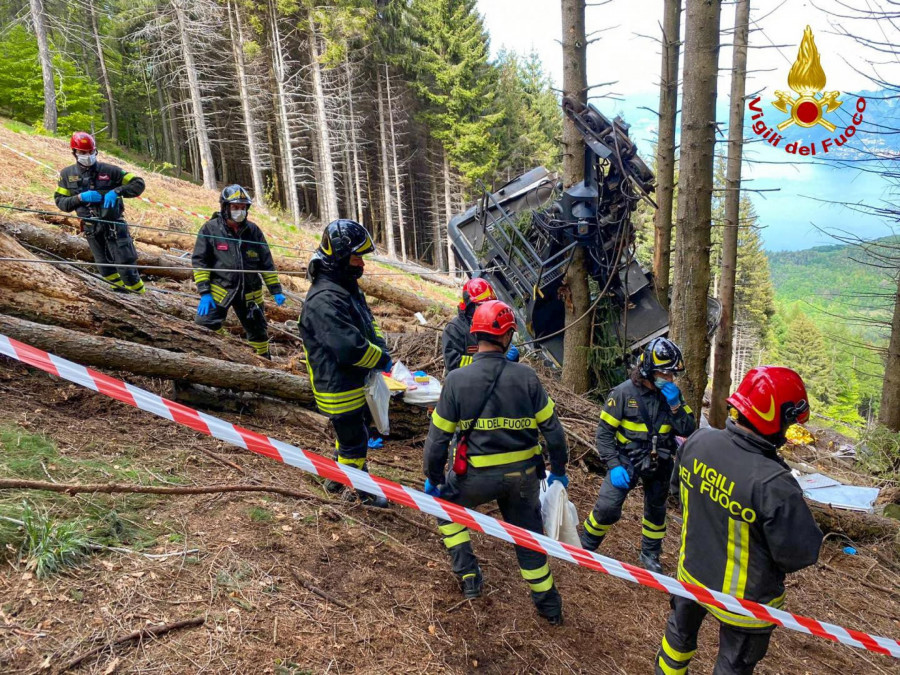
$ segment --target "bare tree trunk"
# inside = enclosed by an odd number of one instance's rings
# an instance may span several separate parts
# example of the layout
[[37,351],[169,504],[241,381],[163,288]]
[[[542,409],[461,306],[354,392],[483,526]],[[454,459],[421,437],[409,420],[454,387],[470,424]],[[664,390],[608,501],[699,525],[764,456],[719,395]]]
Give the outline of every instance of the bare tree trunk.
[[299,208],[293,151],[291,143],[288,109],[285,87],[286,74],[282,50],[280,32],[278,26],[278,11],[273,0],[269,0],[269,8],[272,49],[272,63],[277,95],[277,120],[282,150],[282,161],[284,169],[285,203],[292,217],[294,226],[300,226],[300,208]]
[[159,110],[161,119],[162,137],[164,150],[163,157],[165,162],[175,165],[174,154],[174,149],[169,126],[169,120],[170,116],[166,111],[165,101],[163,97],[161,83],[157,79],[154,84],[156,91],[157,106]]
[[734,306],[739,226],[741,174],[743,139],[745,87],[747,63],[747,50],[749,26],[750,0],[737,0],[735,11],[735,25],[733,49],[733,67],[731,88],[728,151],[726,170],[725,219],[722,248],[721,285],[719,296],[722,306],[721,322],[715,337],[715,359],[711,367],[713,378],[709,422],[713,427],[724,428],[726,419],[726,399],[730,393],[732,383],[730,369],[735,308]]
[[900,431],[900,279],[898,284],[891,326],[891,335],[885,365],[881,404],[879,414],[879,422],[894,431]]
[[110,131],[109,136],[111,140],[118,141],[118,124],[115,103],[111,84],[106,65],[102,42],[101,42],[95,8],[94,4],[94,0],[87,0],[87,6],[93,35],[95,43],[100,70],[100,79],[106,95],[108,115],[107,119]]
[[450,274],[455,274],[456,268],[452,244],[447,227],[453,211],[452,207],[451,190],[451,176],[448,152],[445,148],[443,151],[444,193],[445,205],[445,221],[442,225],[441,229],[442,233],[446,231],[446,239],[447,269]]
[[669,279],[671,259],[671,244],[674,192],[675,145],[677,102],[679,72],[681,0],[665,0],[662,39],[662,58],[659,109],[659,127],[656,159],[658,208],[654,218],[654,273],[657,296],[663,307],[668,307]]
[[414,182],[412,172],[408,173],[409,185],[411,225],[411,229],[413,236],[412,257],[417,260],[419,259],[419,254],[417,240],[416,202],[416,195]]
[[347,97],[349,116],[352,161],[353,185],[355,192],[355,217],[359,223],[364,223],[364,218],[362,190],[359,167],[359,149],[357,145],[356,126],[356,117],[354,107],[354,95],[350,83],[350,71],[349,62],[346,62],[347,70]]
[[244,38],[239,9],[229,0],[229,25],[231,30],[232,46],[238,77],[238,83],[247,143],[247,152],[249,156],[251,171],[251,177],[256,204],[261,207],[265,206],[265,197],[261,166],[259,156],[259,149],[255,132],[249,91],[246,74],[243,51]]
[[709,349],[706,318],[710,276],[711,204],[713,184],[715,121],[721,0],[709,0],[702,2],[691,2],[687,6],[681,140],[678,217],[673,301],[670,313],[672,338],[681,345],[687,368],[680,382],[686,402],[699,414],[707,379],[706,367]]
[[188,31],[188,21],[181,0],[171,0],[176,16],[181,44],[181,51],[184,59],[188,77],[188,84],[191,96],[194,123],[204,187],[208,189],[216,189],[216,179],[212,151],[206,121],[202,105],[202,96],[190,38]]
[[393,228],[393,218],[390,189],[390,171],[388,162],[387,141],[387,133],[382,92],[382,83],[379,67],[376,71],[379,126],[381,153],[381,165],[382,173],[381,180],[383,199],[385,242],[388,255],[396,257]]
[[[590,384],[590,372],[588,362],[592,323],[587,317],[581,318],[590,308],[590,295],[584,247],[577,246],[560,292],[565,300],[565,323],[568,327],[564,335],[564,360],[562,372],[562,383],[577,394],[587,392]],[[585,0],[562,0],[563,97],[568,96],[585,103],[587,99],[585,15]],[[568,116],[563,123],[563,182],[566,188],[584,179],[584,155],[582,138]]]
[[401,258],[404,262],[407,260],[406,237],[403,213],[403,203],[397,154],[396,137],[394,126],[394,116],[391,93],[389,69],[385,64],[385,80],[387,96],[387,115],[389,120],[393,166],[395,191],[396,195],[398,223],[400,238]]
[[430,173],[431,184],[432,220],[432,260],[435,268],[441,270],[447,270],[443,260],[444,250],[441,245],[442,221],[439,198],[438,187],[438,182],[436,173],[433,169]]
[[309,21],[310,32],[309,39],[310,58],[313,80],[313,94],[317,125],[317,131],[316,135],[319,143],[319,156],[321,171],[318,182],[322,192],[321,199],[323,210],[321,216],[324,222],[330,222],[339,218],[334,169],[332,161],[330,134],[325,106],[325,98],[322,81],[317,44],[318,39],[314,19],[310,12]]
[[31,16],[37,41],[43,82],[44,106],[43,124],[44,128],[53,133],[57,133],[57,109],[54,76],[52,65],[52,56],[50,52],[47,35],[45,10],[42,0],[30,0],[30,6]]

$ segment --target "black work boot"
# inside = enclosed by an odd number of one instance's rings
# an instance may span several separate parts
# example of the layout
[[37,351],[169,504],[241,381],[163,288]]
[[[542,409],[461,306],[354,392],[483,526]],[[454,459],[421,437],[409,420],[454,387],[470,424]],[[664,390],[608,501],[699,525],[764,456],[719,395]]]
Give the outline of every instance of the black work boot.
[[357,494],[362,504],[369,506],[380,508],[389,508],[389,501],[384,497],[361,491],[357,491]]
[[553,616],[546,616],[544,617],[548,622],[551,626],[560,626],[564,624],[563,615],[560,611],[560,614]]
[[598,549],[603,538],[592,535],[585,530],[582,529],[579,533],[579,537],[582,548],[588,551],[594,552]]
[[328,493],[335,494],[341,493],[345,488],[344,484],[330,479],[325,479],[323,483],[323,487]]
[[642,566],[648,571],[656,573],[663,573],[663,569],[660,560],[660,556],[659,552],[644,552],[642,551],[639,557],[639,560]]
[[475,573],[466,573],[461,577],[460,582],[463,594],[466,599],[473,599],[481,596],[483,588],[483,576],[480,567],[476,567]]

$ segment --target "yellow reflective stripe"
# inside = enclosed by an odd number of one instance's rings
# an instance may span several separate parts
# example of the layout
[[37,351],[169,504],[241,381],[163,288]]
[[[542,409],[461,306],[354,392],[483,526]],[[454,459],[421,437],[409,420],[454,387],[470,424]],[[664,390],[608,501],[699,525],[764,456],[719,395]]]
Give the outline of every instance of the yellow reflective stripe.
[[457,427],[457,423],[446,419],[440,416],[436,410],[432,413],[432,422],[434,426],[443,431],[449,433],[455,432]]
[[692,414],[692,409],[686,404],[684,404],[683,407],[684,411],[688,414]]
[[672,426],[667,424],[665,424],[660,427],[659,432],[660,434],[664,434],[668,433],[672,431]]
[[260,342],[252,341],[247,342],[253,347],[257,354],[265,354],[269,352],[269,344],[268,340]]
[[442,535],[446,536],[450,536],[458,533],[466,529],[465,526],[458,523],[451,522],[451,523],[439,525],[439,529]]
[[660,540],[665,538],[666,534],[666,530],[659,531],[650,530],[646,528],[642,528],[642,535],[648,539],[655,540]]
[[314,391],[315,397],[325,400],[331,403],[344,402],[351,399],[365,396],[364,388],[361,388],[350,390],[343,392],[333,393]]
[[592,511],[583,524],[585,529],[591,534],[595,536],[605,536],[610,528],[612,524],[601,524],[597,522]]
[[680,494],[682,509],[681,547],[680,547],[678,567],[679,572],[683,567],[686,549],[686,539],[688,526],[689,508],[688,502],[689,492],[686,486],[680,482]]
[[123,176],[122,181],[122,185],[126,185],[131,182],[135,177],[136,179],[136,175],[132,173],[127,173]]
[[645,528],[658,531],[664,531],[667,526],[665,521],[660,525],[655,524],[651,522],[648,519],[644,518],[642,520],[642,526]]
[[135,291],[139,291],[144,288],[144,283],[142,280],[138,280],[138,282],[134,284],[130,285],[125,285],[125,288]]
[[530,459],[541,453],[541,446],[537,446],[527,450],[493,454],[487,455],[469,455],[468,459],[473,467],[480,468],[496,466],[515,463]]
[[469,541],[471,540],[469,530],[465,529],[458,534],[443,538],[444,545],[449,549]]
[[538,580],[551,573],[550,572],[549,564],[546,563],[538,569],[527,570],[520,567],[520,571],[524,579],[529,581]]
[[258,304],[261,304],[263,300],[263,293],[262,288],[258,290],[245,294],[245,300],[248,302],[254,302]]
[[729,519],[727,547],[726,554],[726,565],[722,592],[742,598],[746,590],[747,574],[747,569],[749,562],[749,526],[744,520]]
[[469,365],[472,363],[473,357],[469,356],[462,356],[460,360],[459,368],[464,367]]
[[535,419],[538,424],[540,424],[551,418],[554,412],[555,404],[553,400],[548,397],[548,403],[539,411],[535,415]]
[[[537,429],[537,421],[533,418],[513,418],[498,417],[494,418],[478,418],[474,429],[487,431],[496,430],[512,430]],[[472,420],[469,420],[462,420],[459,425],[462,430],[470,429]]]
[[629,444],[631,441],[620,432],[616,432],[616,439],[621,443],[625,445]]
[[65,196],[71,196],[71,191],[65,188],[61,187],[57,187],[55,192],[58,194]]
[[372,324],[375,335],[378,337],[384,338],[385,335],[383,331],[377,321],[373,319]]
[[657,660],[657,664],[659,668],[664,675],[686,675],[688,666],[685,666],[681,668],[673,668],[666,663],[662,656],[659,656]]
[[622,419],[621,424],[624,429],[635,432],[649,433],[647,426],[643,422],[637,423],[638,422],[633,422],[627,419]]
[[366,462],[366,458],[349,458],[338,456],[337,462],[340,464],[352,466],[361,470]]
[[662,649],[669,657],[676,661],[689,661],[695,654],[697,650],[695,649],[688,652],[682,652],[674,649],[669,643],[665,635],[664,634],[662,642]]
[[199,283],[200,282],[209,281],[211,277],[210,271],[206,270],[194,270],[193,275],[194,281]]
[[318,407],[322,412],[335,415],[353,411],[364,406],[366,402],[364,395],[360,398],[338,404],[330,403],[320,400],[318,396],[316,396],[316,403]]
[[[764,621],[738,614],[704,603],[699,603],[705,608],[716,618],[724,623],[744,628],[764,628],[774,625],[772,622]],[[680,564],[678,571],[678,579],[701,587],[706,588],[706,586],[698,581]],[[765,604],[775,608],[781,608],[785,597],[783,593],[782,595]]]
[[370,342],[369,342],[366,351],[362,357],[355,363],[352,365],[364,368],[373,368],[381,358],[382,353],[382,349]]
[[545,580],[535,583],[529,582],[531,591],[535,593],[545,592],[551,589],[554,584],[554,580],[551,574]]
[[621,421],[606,411],[602,410],[600,415],[600,419],[604,421],[612,427],[615,428],[620,427]]
[[218,329],[214,331],[213,332],[223,336],[227,336],[230,335],[229,331],[223,326]]
[[215,284],[211,284],[210,289],[212,295],[214,299],[217,303],[221,302],[227,295],[227,290],[220,286]]
[[111,282],[116,281],[120,279],[120,274],[117,272],[114,273],[109,275],[104,276],[104,279]]
[[263,272],[262,277],[266,285],[270,286],[278,283],[278,277],[277,273],[271,272]]

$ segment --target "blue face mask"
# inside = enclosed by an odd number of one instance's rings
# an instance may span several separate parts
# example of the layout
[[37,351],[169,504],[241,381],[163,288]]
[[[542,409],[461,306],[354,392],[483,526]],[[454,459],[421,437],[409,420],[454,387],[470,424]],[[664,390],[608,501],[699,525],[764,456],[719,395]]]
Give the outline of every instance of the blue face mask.
[[668,380],[661,378],[654,378],[654,383],[657,388],[658,389],[662,389],[668,382]]

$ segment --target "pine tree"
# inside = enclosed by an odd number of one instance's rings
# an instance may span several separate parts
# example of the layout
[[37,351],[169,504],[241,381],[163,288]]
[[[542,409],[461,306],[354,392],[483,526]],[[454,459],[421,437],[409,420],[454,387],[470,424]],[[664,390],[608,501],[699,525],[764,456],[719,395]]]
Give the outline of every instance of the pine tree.
[[825,340],[822,333],[813,321],[797,308],[787,318],[787,327],[783,342],[779,345],[777,353],[779,364],[789,367],[798,372],[803,379],[813,404],[819,404],[828,397],[830,367]]

